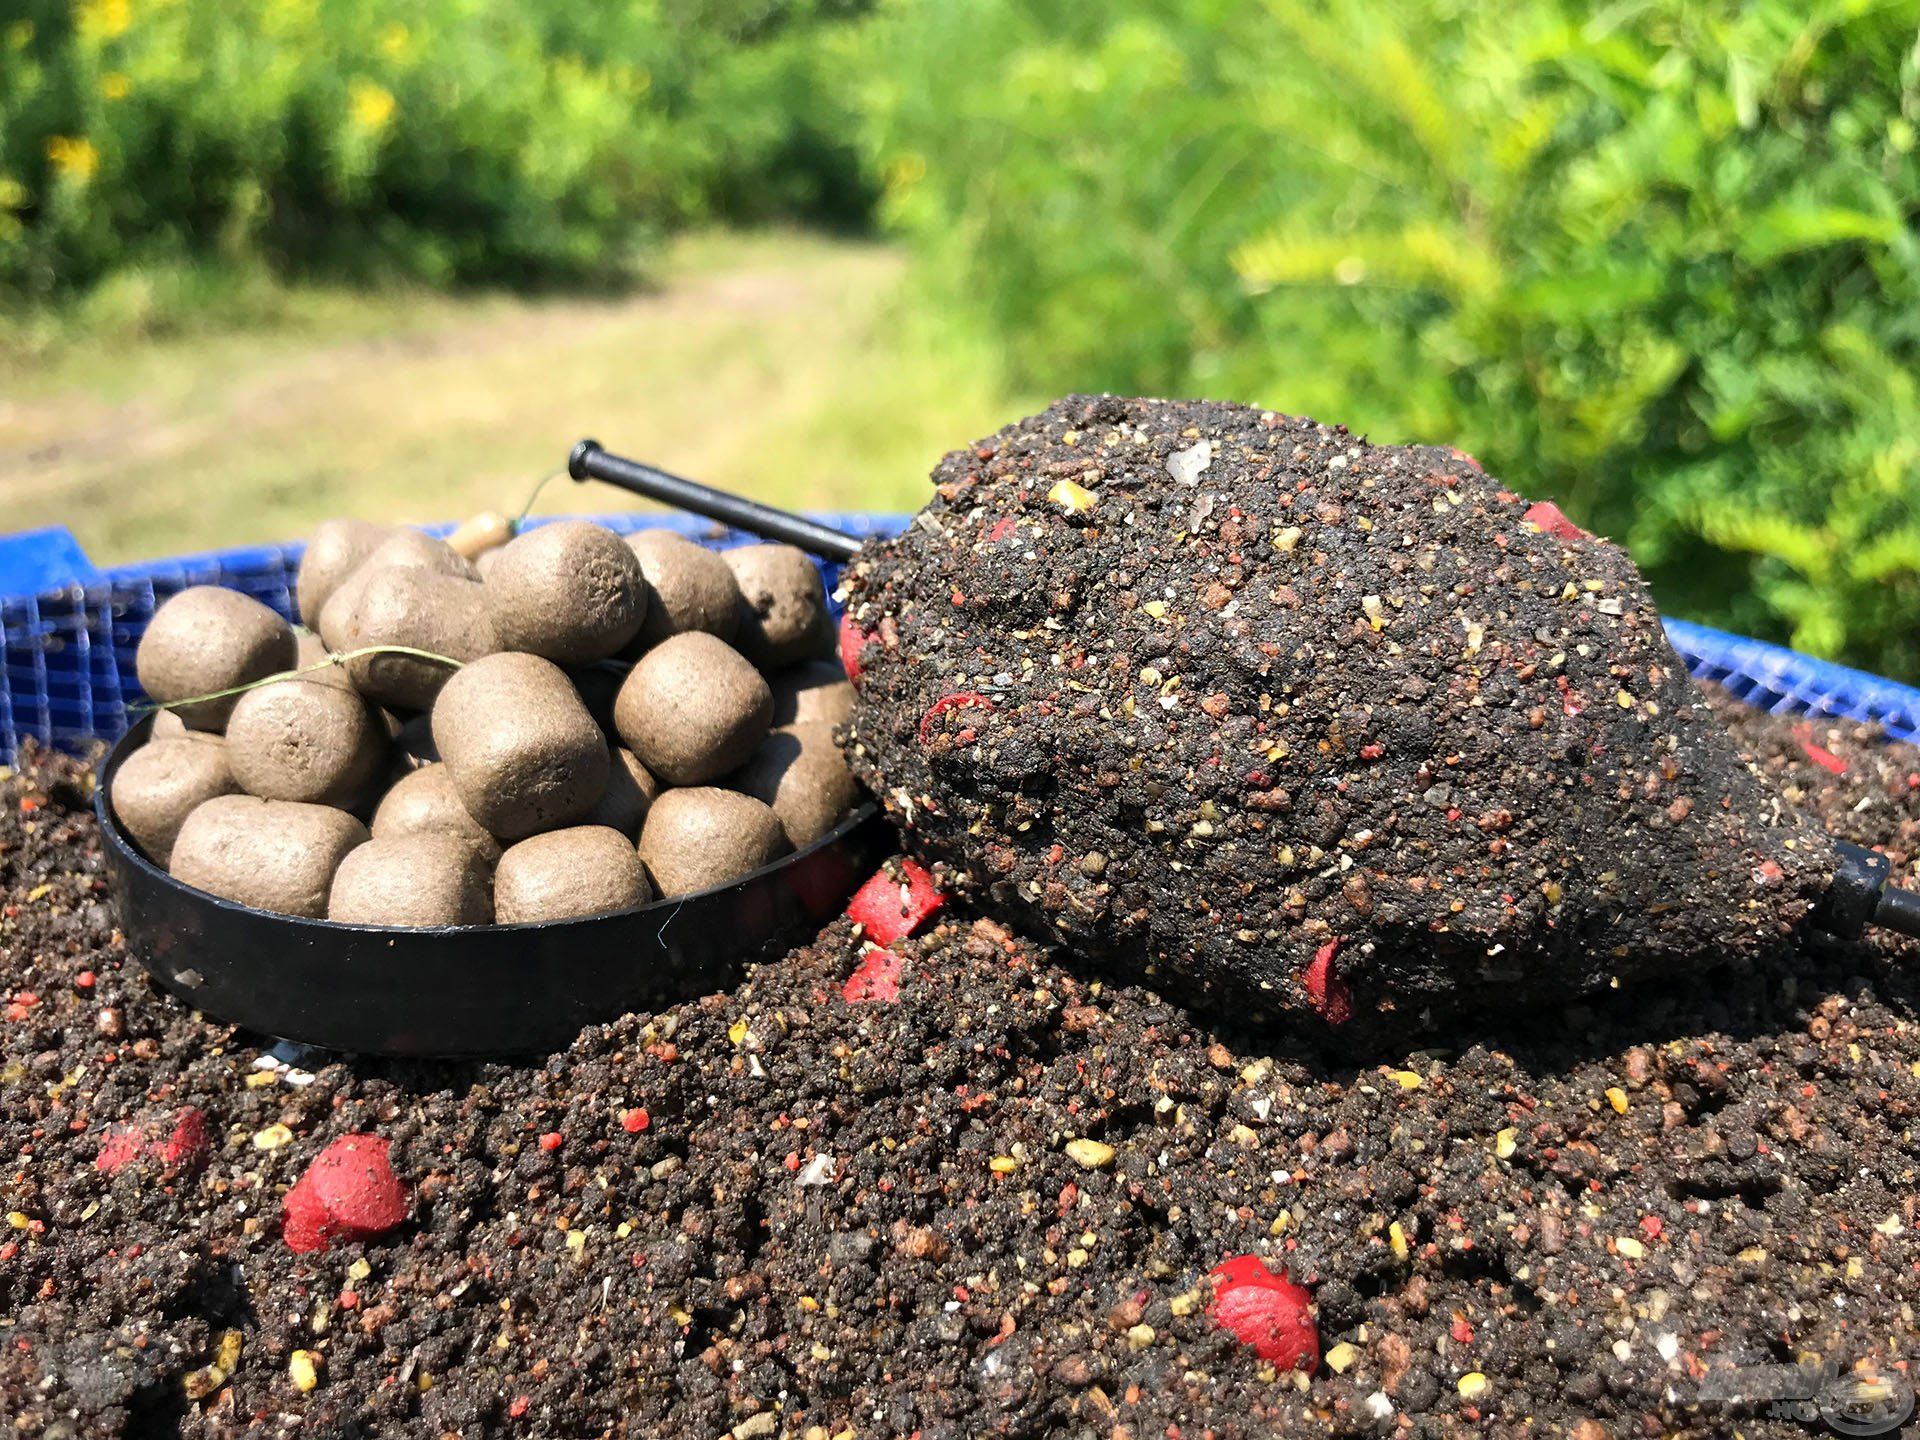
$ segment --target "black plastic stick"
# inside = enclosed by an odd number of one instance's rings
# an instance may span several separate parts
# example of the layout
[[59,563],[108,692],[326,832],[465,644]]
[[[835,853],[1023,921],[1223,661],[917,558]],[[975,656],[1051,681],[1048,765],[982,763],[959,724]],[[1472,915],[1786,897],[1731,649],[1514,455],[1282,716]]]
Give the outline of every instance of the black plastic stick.
[[1857,939],[1869,924],[1911,937],[1920,938],[1920,892],[1890,885],[1891,864],[1886,856],[1846,841],[1834,841],[1837,864],[1831,882],[1813,918],[1817,927],[1843,939]]
[[1920,892],[1889,886],[1879,894],[1874,916],[1871,923],[1909,937],[1920,938]]
[[857,538],[792,513],[695,482],[654,467],[610,453],[593,439],[582,439],[570,453],[567,470],[574,480],[597,479],[651,499],[771,540],[792,544],[824,559],[841,562],[851,559],[862,543]]

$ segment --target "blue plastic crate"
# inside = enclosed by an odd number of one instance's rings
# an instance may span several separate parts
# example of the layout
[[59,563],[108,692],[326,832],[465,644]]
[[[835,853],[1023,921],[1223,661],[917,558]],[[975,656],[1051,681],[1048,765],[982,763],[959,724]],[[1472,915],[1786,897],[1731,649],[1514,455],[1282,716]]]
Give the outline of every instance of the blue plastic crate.
[[[291,617],[294,580],[303,546],[292,545],[222,551],[105,569],[97,579],[40,594],[0,598],[0,759],[10,762],[21,739],[28,736],[77,752],[122,734],[128,725],[127,706],[144,699],[133,670],[135,648],[156,606],[183,587],[217,583],[242,590]],[[1668,636],[1694,675],[1717,681],[1748,704],[1775,713],[1809,713],[1876,722],[1894,737],[1920,742],[1920,689],[1688,622],[1667,621]],[[620,532],[663,526],[724,549],[755,538],[693,517],[645,512],[590,517]],[[856,535],[893,534],[908,521],[902,514],[837,514],[816,517]],[[831,590],[838,567],[821,565]]]
[[1920,689],[1865,672],[1827,662],[1784,648],[1684,621],[1668,620],[1664,623],[1670,640],[1694,676],[1718,682],[1746,704],[1776,714],[1827,715],[1877,723],[1895,738],[1920,743]]

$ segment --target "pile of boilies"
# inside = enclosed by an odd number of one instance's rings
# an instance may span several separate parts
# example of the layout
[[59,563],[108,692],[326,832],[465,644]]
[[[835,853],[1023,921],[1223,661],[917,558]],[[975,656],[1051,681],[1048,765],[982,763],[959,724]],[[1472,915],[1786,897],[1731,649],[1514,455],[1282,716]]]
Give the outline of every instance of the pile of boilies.
[[113,813],[150,858],[190,885],[260,910],[363,924],[437,926],[544,921],[612,913],[727,883],[827,834],[851,808],[856,789],[832,733],[852,704],[818,570],[801,550],[763,543],[718,553],[663,529],[622,536],[581,520],[550,523],[514,536],[504,523],[468,525],[445,541],[413,529],[339,519],[320,526],[298,572],[299,633],[262,602],[210,585],[180,591],[157,610],[136,655],[140,682],[162,709],[148,742],[122,764],[109,790]]

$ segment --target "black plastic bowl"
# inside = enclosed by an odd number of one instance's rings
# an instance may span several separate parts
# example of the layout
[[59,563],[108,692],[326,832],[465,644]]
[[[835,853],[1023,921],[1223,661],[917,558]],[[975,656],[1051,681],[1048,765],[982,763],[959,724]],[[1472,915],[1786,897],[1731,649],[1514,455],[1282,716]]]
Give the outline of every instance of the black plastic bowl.
[[854,889],[892,847],[890,832],[873,804],[864,805],[821,841],[728,885],[619,914],[583,920],[483,927],[420,929],[352,925],[282,916],[241,906],[179,882],[145,857],[112,815],[109,799],[118,767],[145,739],[152,720],[143,720],[115,745],[102,768],[95,802],[123,932],[133,953],[161,985],[201,1012],[276,1037],[337,1050],[385,1056],[453,1058],[548,1052],[565,1046],[586,1026],[686,999],[725,985],[748,960],[779,950],[836,915]]

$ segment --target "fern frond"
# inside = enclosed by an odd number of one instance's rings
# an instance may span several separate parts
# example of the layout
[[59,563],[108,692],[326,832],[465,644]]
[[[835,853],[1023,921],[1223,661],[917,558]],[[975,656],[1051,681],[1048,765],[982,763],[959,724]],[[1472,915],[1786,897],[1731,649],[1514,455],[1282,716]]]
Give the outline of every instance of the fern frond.
[[1866,545],[1854,554],[1847,567],[1850,577],[1865,583],[1876,583],[1907,573],[1920,574],[1920,525],[1913,525],[1882,536]]
[[1267,11],[1318,65],[1345,81],[1357,98],[1396,118],[1417,146],[1421,155],[1445,181],[1459,179],[1455,171],[1457,142],[1451,114],[1434,91],[1423,67],[1395,30],[1378,24],[1366,24],[1364,37],[1355,36],[1356,21],[1350,13],[1337,23],[1320,7],[1311,7],[1298,0],[1266,0]]
[[1274,231],[1238,247],[1228,258],[1248,288],[1257,291],[1288,284],[1334,283],[1406,288],[1428,286],[1461,299],[1484,294],[1500,286],[1502,265],[1472,237],[1454,226],[1412,225],[1396,234],[1305,237]]
[[1730,499],[1694,507],[1687,518],[1695,532],[1717,547],[1778,558],[1809,579],[1820,583],[1832,572],[1831,539],[1823,532],[1779,514],[1740,509]]
[[1742,258],[1752,264],[1767,264],[1790,254],[1848,242],[1863,241],[1880,247],[1898,242],[1904,228],[1899,216],[1877,214],[1836,205],[1791,203],[1773,206],[1753,219],[1742,231],[1738,248]]

